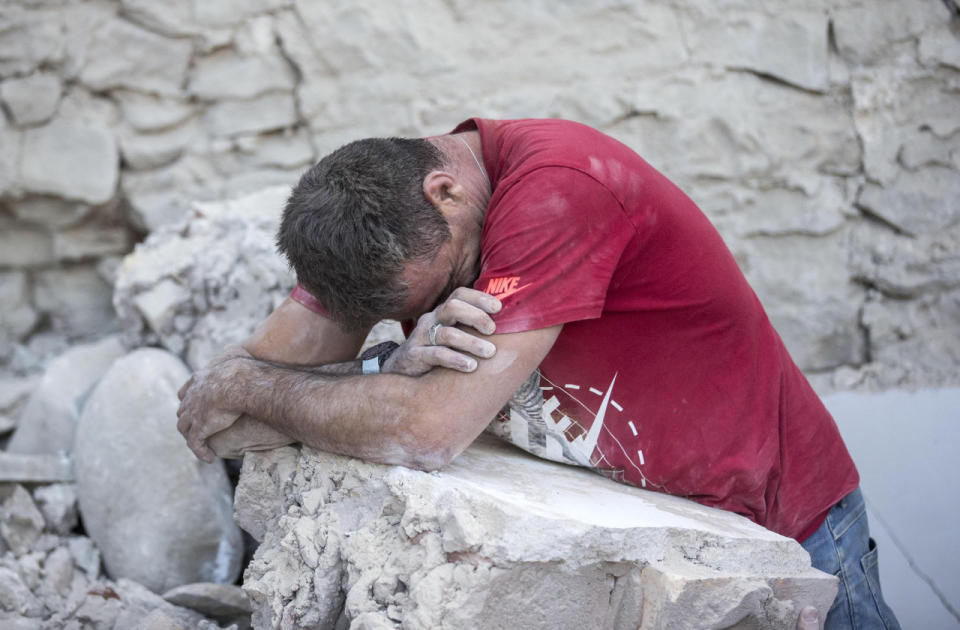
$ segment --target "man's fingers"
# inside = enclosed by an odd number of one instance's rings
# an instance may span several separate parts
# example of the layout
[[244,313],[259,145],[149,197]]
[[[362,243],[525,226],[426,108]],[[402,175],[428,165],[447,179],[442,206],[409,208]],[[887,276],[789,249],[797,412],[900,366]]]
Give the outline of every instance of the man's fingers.
[[489,341],[455,328],[447,326],[442,326],[437,330],[436,337],[436,345],[445,346],[454,350],[461,352],[469,353],[482,358],[490,358],[496,353],[496,346]]
[[796,625],[797,630],[820,630],[819,614],[817,609],[812,606],[806,606],[801,611]]
[[477,368],[477,363],[476,359],[451,349],[447,347],[438,345],[439,346],[424,346],[416,349],[418,360],[427,365],[435,367],[444,367],[463,372],[472,372]]
[[459,299],[450,298],[436,310],[436,320],[446,326],[454,326],[460,324],[471,327],[483,334],[487,335],[495,333],[495,325],[490,315],[481,308],[475,305]]
[[494,314],[500,311],[502,305],[499,299],[485,292],[465,287],[459,287],[452,292],[450,297],[470,304],[490,314]]
[[192,375],[181,387],[178,391],[178,398],[182,401],[187,392],[195,379]]

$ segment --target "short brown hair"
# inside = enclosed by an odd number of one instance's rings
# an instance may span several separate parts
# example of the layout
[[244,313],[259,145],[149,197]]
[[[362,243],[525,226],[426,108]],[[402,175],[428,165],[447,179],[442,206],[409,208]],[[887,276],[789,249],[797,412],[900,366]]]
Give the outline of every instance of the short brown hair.
[[422,139],[372,138],[352,142],[327,155],[303,175],[286,203],[277,237],[277,245],[295,271],[299,283],[317,298],[334,319],[351,329],[369,326],[400,308],[407,298],[407,288],[399,276],[408,262],[432,259],[451,235],[445,219],[424,194],[423,181],[428,173],[443,166],[443,154],[432,144]]

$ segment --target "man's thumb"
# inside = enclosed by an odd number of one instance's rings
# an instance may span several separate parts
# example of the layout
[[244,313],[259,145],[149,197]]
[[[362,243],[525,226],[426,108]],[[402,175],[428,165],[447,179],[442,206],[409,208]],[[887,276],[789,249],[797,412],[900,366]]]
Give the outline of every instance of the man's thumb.
[[801,611],[797,623],[797,630],[819,630],[820,626],[819,619],[819,612],[814,606],[806,606]]

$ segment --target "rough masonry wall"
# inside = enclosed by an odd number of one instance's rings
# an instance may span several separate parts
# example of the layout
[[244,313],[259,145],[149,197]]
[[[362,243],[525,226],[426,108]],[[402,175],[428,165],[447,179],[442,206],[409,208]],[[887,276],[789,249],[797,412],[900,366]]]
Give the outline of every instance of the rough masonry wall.
[[67,339],[97,336],[116,327],[109,297],[116,262],[137,236],[183,217],[192,201],[229,198],[273,184],[290,184],[315,158],[349,140],[366,135],[442,133],[470,114],[492,117],[563,116],[594,125],[629,144],[689,192],[718,226],[802,368],[821,389],[960,382],[960,70],[960,27],[941,0],[638,1],[532,2],[403,1],[193,0],[9,0],[0,9],[0,362],[2,371],[29,372]]

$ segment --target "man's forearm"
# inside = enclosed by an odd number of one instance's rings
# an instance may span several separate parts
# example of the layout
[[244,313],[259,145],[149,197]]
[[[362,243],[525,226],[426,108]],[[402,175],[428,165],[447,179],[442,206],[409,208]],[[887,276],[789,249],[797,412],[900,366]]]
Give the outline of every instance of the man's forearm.
[[243,361],[241,376],[243,386],[232,390],[240,399],[231,401],[236,410],[260,419],[282,432],[314,448],[381,462],[427,468],[438,467],[445,456],[442,436],[434,436],[418,431],[418,412],[414,392],[419,379],[396,375],[355,376],[359,371],[359,362],[312,368],[280,365],[249,359]]

